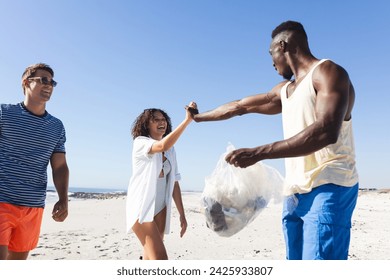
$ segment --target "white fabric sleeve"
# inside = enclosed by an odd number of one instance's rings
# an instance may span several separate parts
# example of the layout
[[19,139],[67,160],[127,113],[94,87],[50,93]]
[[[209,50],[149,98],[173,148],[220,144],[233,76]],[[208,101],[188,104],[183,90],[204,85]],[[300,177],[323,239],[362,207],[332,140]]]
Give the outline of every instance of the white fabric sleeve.
[[141,137],[137,137],[134,141],[133,148],[133,153],[136,159],[137,158],[144,158],[151,159],[153,155],[154,154],[150,154],[149,152],[154,142],[158,141],[148,137],[140,136]]

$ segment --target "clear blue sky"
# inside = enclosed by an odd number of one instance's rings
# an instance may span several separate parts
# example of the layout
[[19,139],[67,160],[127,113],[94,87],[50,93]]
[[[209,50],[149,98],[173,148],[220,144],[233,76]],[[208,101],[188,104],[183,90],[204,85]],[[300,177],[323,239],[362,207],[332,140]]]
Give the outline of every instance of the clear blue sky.
[[[41,61],[53,66],[58,84],[47,107],[48,111],[62,120],[67,130],[67,157],[71,172],[70,185],[76,187],[126,188],[131,174],[131,126],[135,118],[144,108],[155,107],[165,109],[172,118],[174,128],[184,117],[184,106],[192,100],[196,101],[201,111],[210,110],[221,104],[253,94],[267,91],[282,79],[274,69],[268,52],[271,32],[280,22],[291,19],[302,22],[306,29],[313,54],[319,58],[330,58],[347,69],[354,84],[357,96],[353,116],[357,159],[361,187],[390,187],[388,172],[390,129],[390,98],[388,65],[390,61],[390,1],[298,1],[198,0],[112,0],[14,1],[0,0],[0,103],[16,103],[23,100],[20,77],[26,66]],[[192,123],[176,145],[183,190],[203,190],[205,177],[211,173],[219,157],[225,151],[228,141],[239,147],[252,147],[282,139],[281,116],[247,115],[223,122],[203,123]],[[284,160],[271,160],[264,163],[275,167],[284,175]]]

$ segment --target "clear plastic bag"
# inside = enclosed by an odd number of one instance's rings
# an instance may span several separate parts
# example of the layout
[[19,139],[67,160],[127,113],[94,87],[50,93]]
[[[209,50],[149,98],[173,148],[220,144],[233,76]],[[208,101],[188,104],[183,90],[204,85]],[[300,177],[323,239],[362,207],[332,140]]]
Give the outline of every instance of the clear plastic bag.
[[261,162],[259,162],[247,168],[239,168],[227,163],[225,159],[226,155],[235,149],[233,145],[229,144],[226,152],[221,155],[216,167],[212,173],[205,178],[205,187],[202,194],[202,202],[207,226],[221,236],[228,237],[234,235],[255,219],[258,215],[268,204],[271,199],[278,201],[280,200],[283,183],[283,178],[277,170]]

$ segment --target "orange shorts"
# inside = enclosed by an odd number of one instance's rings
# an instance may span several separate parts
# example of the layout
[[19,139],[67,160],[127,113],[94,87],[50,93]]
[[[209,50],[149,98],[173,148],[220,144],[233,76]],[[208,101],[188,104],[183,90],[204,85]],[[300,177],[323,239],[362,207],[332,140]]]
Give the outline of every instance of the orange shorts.
[[14,205],[0,202],[0,245],[7,246],[9,251],[20,252],[26,252],[36,248],[39,238],[42,219],[44,208],[36,208]]

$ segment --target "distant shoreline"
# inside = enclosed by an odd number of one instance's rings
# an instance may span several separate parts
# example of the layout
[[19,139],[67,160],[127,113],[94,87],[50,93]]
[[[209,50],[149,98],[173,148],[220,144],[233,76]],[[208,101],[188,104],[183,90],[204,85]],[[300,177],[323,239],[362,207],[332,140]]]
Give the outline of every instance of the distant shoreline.
[[76,193],[71,193],[69,196],[69,198],[83,199],[100,199],[98,200],[105,199],[109,199],[118,198],[126,196],[127,192],[115,192],[107,193],[87,192],[74,192]]
[[[83,200],[92,199],[104,200],[107,199],[116,199],[127,196],[127,191],[122,190],[108,189],[103,189],[93,188],[89,189],[85,188],[70,188],[68,192],[68,197],[71,199]],[[57,198],[57,193],[55,189],[51,188],[47,190],[47,198],[50,202]],[[182,195],[193,194],[198,194],[202,191],[182,191]],[[81,190],[83,191],[78,191],[78,189]]]
[[[116,199],[127,196],[127,192],[122,190],[96,189],[89,189],[92,191],[72,191],[72,188],[69,192],[69,198],[85,200],[90,199],[96,199],[100,200],[111,199]],[[360,188],[359,191],[360,194],[369,193],[390,193],[390,188]],[[202,192],[200,191],[182,191],[183,195],[190,194],[197,194]],[[48,189],[47,192],[56,194],[55,190]]]
[[390,192],[390,188],[360,188],[359,191],[362,192],[373,192],[384,193],[388,193]]

